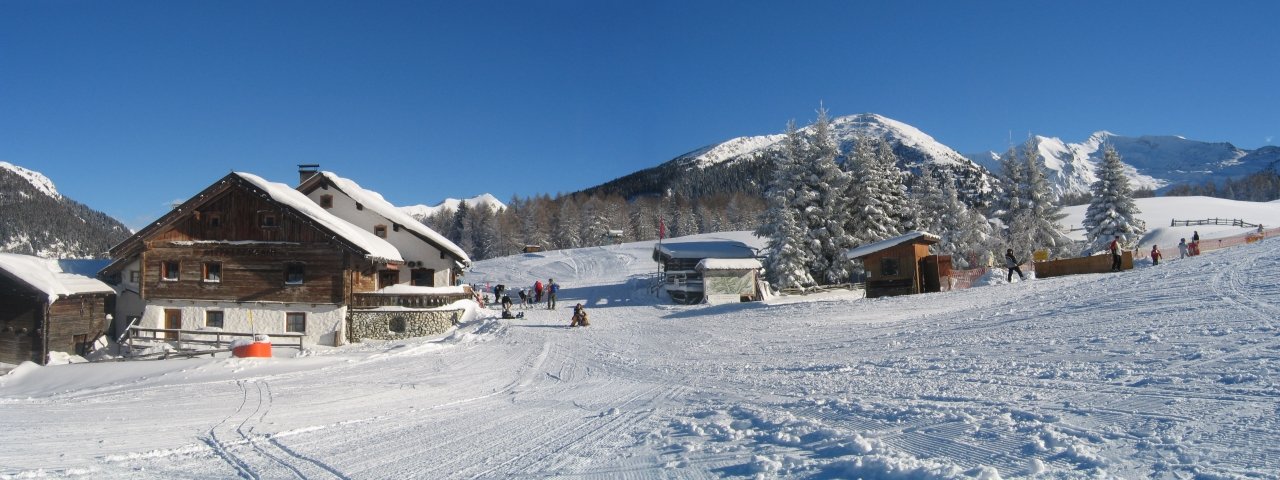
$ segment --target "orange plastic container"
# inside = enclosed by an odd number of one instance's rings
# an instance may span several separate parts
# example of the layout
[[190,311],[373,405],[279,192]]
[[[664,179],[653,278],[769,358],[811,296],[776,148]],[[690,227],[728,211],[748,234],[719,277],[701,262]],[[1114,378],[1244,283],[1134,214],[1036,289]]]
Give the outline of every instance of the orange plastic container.
[[256,342],[250,344],[238,346],[232,350],[233,356],[242,358],[249,357],[272,357],[272,344],[268,342]]

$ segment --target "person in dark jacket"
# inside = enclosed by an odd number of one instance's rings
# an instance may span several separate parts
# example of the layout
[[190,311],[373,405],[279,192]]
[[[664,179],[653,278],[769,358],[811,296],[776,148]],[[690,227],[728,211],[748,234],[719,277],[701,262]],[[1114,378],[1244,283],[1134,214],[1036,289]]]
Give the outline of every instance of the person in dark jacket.
[[1116,235],[1108,247],[1112,257],[1112,261],[1111,272],[1118,272],[1122,270],[1122,262],[1121,247],[1119,243],[1120,236]]
[[1011,282],[1013,273],[1017,273],[1022,281],[1026,278],[1019,268],[1021,264],[1014,255],[1012,249],[1007,249],[1005,256],[1005,261],[1008,271],[1007,282]]

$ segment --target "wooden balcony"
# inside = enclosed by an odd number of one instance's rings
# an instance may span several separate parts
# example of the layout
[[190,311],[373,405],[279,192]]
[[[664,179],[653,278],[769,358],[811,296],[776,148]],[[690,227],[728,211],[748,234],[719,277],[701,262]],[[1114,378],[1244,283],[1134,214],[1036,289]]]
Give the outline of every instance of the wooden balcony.
[[469,286],[441,288],[423,287],[410,287],[397,285],[393,287],[374,292],[354,293],[350,307],[360,309],[384,307],[423,308],[434,308],[446,306],[459,300],[474,299],[474,294]]

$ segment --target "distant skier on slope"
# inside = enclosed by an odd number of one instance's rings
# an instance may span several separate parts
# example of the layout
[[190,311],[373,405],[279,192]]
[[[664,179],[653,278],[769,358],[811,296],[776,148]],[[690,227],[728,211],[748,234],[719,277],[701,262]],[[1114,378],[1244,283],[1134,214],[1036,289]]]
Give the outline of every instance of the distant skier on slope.
[[1013,273],[1017,272],[1021,280],[1025,280],[1025,277],[1019,268],[1022,262],[1019,262],[1014,255],[1012,248],[1006,250],[1005,259],[1006,266],[1008,270],[1007,282],[1011,282]]

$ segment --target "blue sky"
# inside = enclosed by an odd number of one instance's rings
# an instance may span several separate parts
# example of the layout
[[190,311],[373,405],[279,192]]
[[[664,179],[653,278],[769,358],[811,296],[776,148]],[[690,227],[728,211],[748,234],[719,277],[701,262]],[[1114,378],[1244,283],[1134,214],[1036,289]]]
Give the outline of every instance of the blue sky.
[[1002,149],[1031,132],[1079,142],[1098,129],[1123,135],[1170,134],[1252,148],[1269,145],[1280,132],[1280,41],[1274,28],[1280,2],[640,1],[433,2],[0,0],[0,159],[42,172],[54,181],[60,192],[137,228],[162,215],[171,201],[188,198],[231,170],[247,171],[292,184],[299,163],[318,163],[404,206],[492,193],[501,199],[575,191],[657,164],[696,148],[738,136],[779,133],[787,121],[810,122],[820,101],[836,116],[872,111],[913,125],[963,153]]

